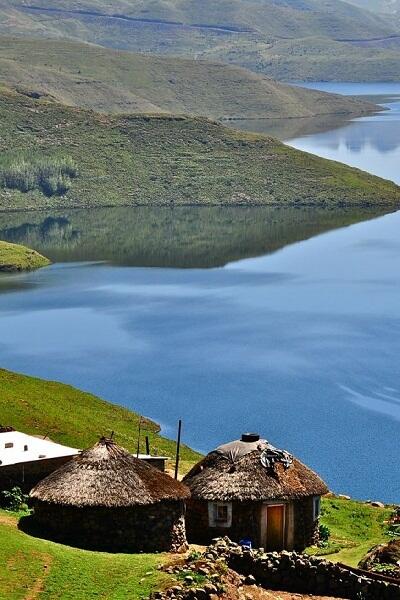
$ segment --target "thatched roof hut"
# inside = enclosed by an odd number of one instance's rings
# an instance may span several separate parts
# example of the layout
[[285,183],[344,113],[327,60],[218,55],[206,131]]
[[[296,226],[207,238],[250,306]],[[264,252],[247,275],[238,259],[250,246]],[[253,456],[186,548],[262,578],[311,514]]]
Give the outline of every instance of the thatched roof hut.
[[102,438],[96,445],[84,451],[40,482],[33,488],[30,494],[35,511],[35,519],[50,530],[60,539],[73,537],[74,544],[92,547],[119,550],[169,550],[185,545],[184,502],[191,494],[186,486],[135,457],[110,439]]
[[[234,538],[251,538],[253,543],[275,549],[279,547],[302,548],[314,541],[318,526],[319,500],[329,489],[317,474],[286,451],[277,449],[256,434],[244,434],[241,439],[223,445],[211,452],[191,469],[183,481],[190,489],[192,495],[187,516],[189,541],[204,542],[222,533]],[[201,512],[204,517],[200,524],[195,524],[196,519]]]

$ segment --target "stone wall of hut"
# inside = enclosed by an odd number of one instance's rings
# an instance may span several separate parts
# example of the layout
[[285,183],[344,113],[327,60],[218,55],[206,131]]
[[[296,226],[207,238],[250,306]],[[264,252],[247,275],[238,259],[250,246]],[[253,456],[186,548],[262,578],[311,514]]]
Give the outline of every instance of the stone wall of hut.
[[319,535],[319,520],[314,520],[314,512],[313,497],[303,499],[293,502],[294,518],[293,549],[297,551],[301,551],[308,547],[317,543]]
[[33,504],[34,510],[33,522],[35,527],[40,529],[41,533],[53,540],[84,548],[115,552],[147,552],[168,551],[179,552],[187,548],[186,539],[184,511],[184,503],[180,501],[174,501],[162,502],[148,506],[121,508],[91,507],[71,507],[50,504],[35,500]]
[[40,481],[67,462],[71,460],[73,456],[66,456],[32,461],[10,465],[0,466],[0,490],[8,490],[15,486],[20,487],[23,491],[27,493]]
[[[189,543],[195,543],[205,545],[209,544],[213,538],[227,536],[233,541],[238,542],[245,538],[251,539],[254,547],[261,547],[264,542],[261,537],[261,513],[264,502],[232,502],[232,527],[209,527],[208,502],[191,499],[187,502],[186,525],[187,535]],[[314,520],[314,514],[313,497],[302,500],[298,500],[287,504],[287,512],[290,504],[293,515],[292,531],[288,531],[288,518],[285,533],[286,542],[284,546],[288,549],[301,551],[318,541],[318,530],[319,524],[318,520]]]
[[251,539],[255,545],[260,545],[260,513],[261,503],[251,502],[232,502],[232,523],[231,527],[209,527],[208,502],[191,499],[187,502],[186,523],[187,534],[189,543],[195,543],[205,545],[209,543],[213,538],[221,536],[227,536],[231,539],[238,542],[245,538]]

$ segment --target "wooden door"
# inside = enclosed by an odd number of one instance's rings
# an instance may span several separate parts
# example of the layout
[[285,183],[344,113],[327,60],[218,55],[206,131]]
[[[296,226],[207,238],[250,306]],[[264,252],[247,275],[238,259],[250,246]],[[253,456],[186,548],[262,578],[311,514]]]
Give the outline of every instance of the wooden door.
[[269,505],[264,508],[266,508],[266,542],[265,547],[267,551],[279,551],[284,549],[285,514],[285,505]]

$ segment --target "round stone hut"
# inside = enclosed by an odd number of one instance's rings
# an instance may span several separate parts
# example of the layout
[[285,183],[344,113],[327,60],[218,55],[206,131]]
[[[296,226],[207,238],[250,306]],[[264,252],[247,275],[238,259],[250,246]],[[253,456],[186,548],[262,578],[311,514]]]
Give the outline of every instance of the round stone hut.
[[30,496],[34,511],[33,518],[36,526],[54,540],[86,548],[118,552],[129,552],[180,551],[186,549],[185,518],[185,502],[191,494],[186,486],[134,456],[110,439],[102,438],[95,446],[84,451],[41,481],[32,489]]
[[262,547],[268,550],[294,549],[300,551],[318,540],[320,497],[328,492],[328,488],[318,475],[286,451],[277,449],[257,434],[243,434],[241,439],[220,446],[195,465],[183,480],[192,493],[187,506],[186,525],[189,542],[193,543],[206,544],[213,538],[226,535],[236,542],[246,540],[256,547]]

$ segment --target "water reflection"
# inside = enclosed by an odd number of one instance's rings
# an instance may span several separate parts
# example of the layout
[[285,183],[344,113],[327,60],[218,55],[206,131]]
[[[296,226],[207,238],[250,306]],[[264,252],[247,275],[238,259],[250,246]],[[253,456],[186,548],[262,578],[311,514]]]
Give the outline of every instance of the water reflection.
[[[305,135],[298,136],[285,140],[293,147],[354,166],[388,179],[400,184],[400,84],[388,84],[384,85],[370,84],[314,84],[310,87],[346,94],[361,95],[378,103],[386,110],[375,115],[357,119],[331,131],[309,132]],[[379,95],[372,95],[378,91]]]
[[48,256],[53,262],[84,261],[107,261],[121,265],[157,267],[202,268],[221,266],[236,260],[270,253],[294,242],[306,239],[320,233],[383,214],[383,210],[351,209],[338,211],[306,208],[193,208],[131,208],[122,207],[42,213],[17,213],[0,215],[0,238],[11,242],[25,244]]

